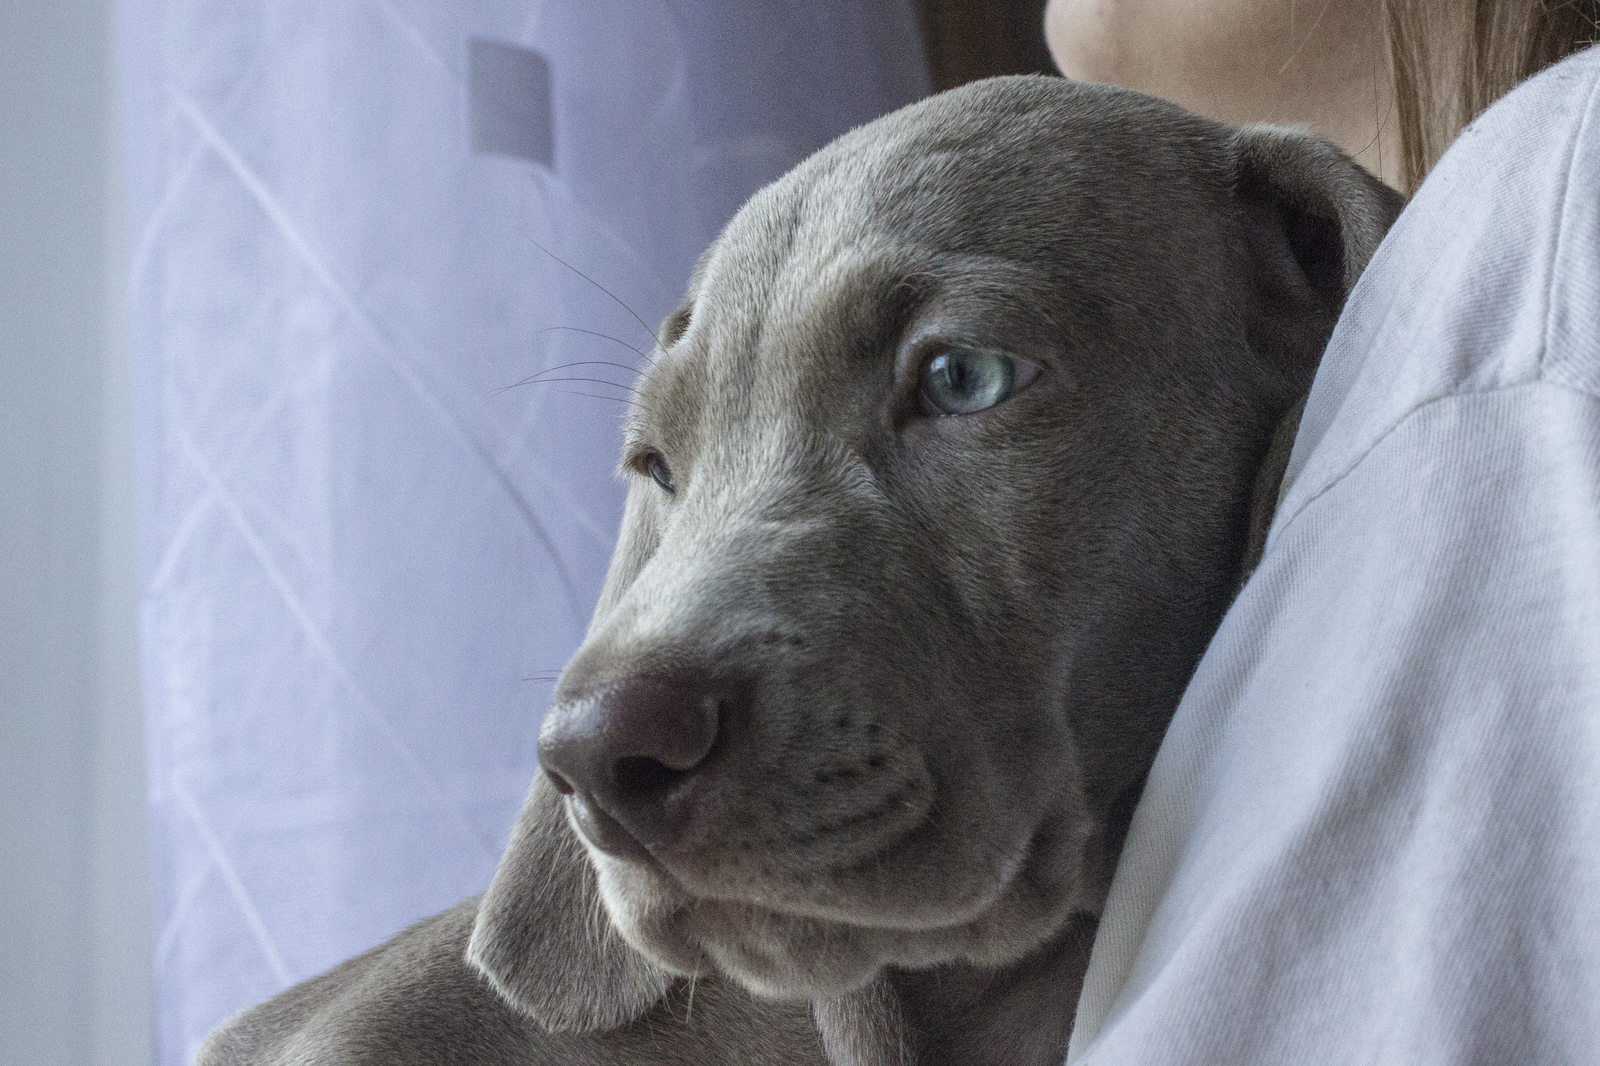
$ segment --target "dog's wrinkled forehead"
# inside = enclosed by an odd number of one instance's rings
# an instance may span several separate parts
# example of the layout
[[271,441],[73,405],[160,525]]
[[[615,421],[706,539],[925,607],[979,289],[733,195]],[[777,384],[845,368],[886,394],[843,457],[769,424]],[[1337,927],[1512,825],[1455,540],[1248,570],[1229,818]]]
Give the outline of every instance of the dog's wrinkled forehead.
[[762,274],[794,259],[878,235],[940,255],[990,256],[1032,265],[1048,265],[1063,254],[1081,263],[1098,263],[1109,242],[1128,250],[1147,227],[1182,225],[1188,212],[1214,206],[1214,194],[1231,181],[1225,128],[1158,99],[1122,90],[1038,76],[996,79],[940,95],[866,125],[842,137],[753,198],[729,226],[706,265],[708,279],[728,267]]
[[[1158,100],[1054,78],[1002,78],[895,113],[844,136],[753,197],[702,258],[691,282],[689,298],[661,338],[665,350],[646,379],[633,437],[642,423],[713,416],[725,434],[729,426],[790,411],[798,418],[861,391],[915,317],[939,300],[960,299],[967,322],[1032,316],[1059,338],[1125,328],[1117,323],[1160,323],[1162,309],[1203,303],[1175,287],[1201,285],[1217,250],[1206,243],[1229,183],[1222,128]],[[782,358],[779,348],[812,348],[821,358]]]

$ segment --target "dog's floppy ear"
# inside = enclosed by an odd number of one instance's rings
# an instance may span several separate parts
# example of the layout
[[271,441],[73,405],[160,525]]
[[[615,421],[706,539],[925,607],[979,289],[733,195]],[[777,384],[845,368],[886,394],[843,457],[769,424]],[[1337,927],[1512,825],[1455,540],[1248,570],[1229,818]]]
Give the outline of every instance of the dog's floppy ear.
[[1256,480],[1244,574],[1251,572],[1263,549],[1305,397],[1345,300],[1404,204],[1404,198],[1328,142],[1291,129],[1257,125],[1239,128],[1233,138],[1234,193],[1254,283],[1251,343],[1282,381],[1288,401]]
[[560,795],[542,772],[535,779],[508,846],[489,889],[481,902],[466,955],[506,1001],[548,1030],[578,1032],[613,1029],[640,1016],[666,994],[672,978],[629,946],[614,928],[601,902],[596,875],[579,840],[567,822]]
[[1252,124],[1236,130],[1233,141],[1235,193],[1247,214],[1247,229],[1266,282],[1293,285],[1293,279],[1275,275],[1285,265],[1280,257],[1286,253],[1309,290],[1338,309],[1404,205],[1404,198],[1328,142],[1293,129]]

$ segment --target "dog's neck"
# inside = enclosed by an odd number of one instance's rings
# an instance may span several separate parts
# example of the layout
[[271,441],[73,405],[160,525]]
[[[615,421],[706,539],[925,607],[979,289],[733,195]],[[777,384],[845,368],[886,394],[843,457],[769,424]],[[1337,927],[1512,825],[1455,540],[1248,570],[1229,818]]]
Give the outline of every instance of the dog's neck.
[[987,1066],[998,1061],[1017,1066],[1057,1066],[1064,1058],[1096,925],[1094,917],[1081,913],[1053,940],[1028,957],[1004,969],[988,970],[965,965],[950,965],[922,971],[891,971],[861,991],[837,999],[813,1004],[813,1012],[831,1066]]
[[1247,545],[1240,581],[1241,586],[1261,559],[1269,530],[1276,513],[1283,482],[1308,397],[1302,394],[1277,424],[1259,468],[1253,488],[1251,513]]

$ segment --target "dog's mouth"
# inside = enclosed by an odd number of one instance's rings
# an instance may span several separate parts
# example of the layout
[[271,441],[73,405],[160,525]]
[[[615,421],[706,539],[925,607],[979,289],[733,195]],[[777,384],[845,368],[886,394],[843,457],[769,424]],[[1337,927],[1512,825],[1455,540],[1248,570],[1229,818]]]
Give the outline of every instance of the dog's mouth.
[[921,897],[914,879],[897,870],[903,852],[916,850],[914,843],[883,854],[876,889],[851,896],[823,870],[798,883],[712,897],[693,894],[660,860],[596,858],[603,898],[614,922],[634,947],[667,969],[689,977],[718,970],[758,994],[785,999],[821,999],[844,994],[865,985],[886,968],[923,969],[952,962],[1001,967],[1023,957],[1059,931],[1086,903],[1081,890],[1082,826],[1042,826],[978,893],[965,893],[958,906],[934,893]]
[[[770,895],[776,884],[821,878],[848,882],[855,887],[851,896],[861,896],[861,885],[880,879],[883,871],[916,851],[921,838],[934,833],[937,816],[931,783],[925,772],[865,798],[858,806],[815,819],[787,833],[777,833],[748,819],[711,819],[693,832],[665,839],[642,837],[600,803],[578,792],[564,798],[569,823],[592,853],[646,867],[680,886],[686,894],[725,900]],[[883,891],[897,892],[903,884],[884,884]]]
[[[569,823],[597,863],[612,862],[637,868],[637,876],[661,883],[656,895],[762,905],[803,916],[850,921],[890,911],[905,892],[907,874],[922,881],[958,918],[983,903],[945,868],[950,825],[973,821],[956,789],[942,790],[920,753],[911,745],[882,743],[850,760],[834,752],[755,765],[711,754],[691,774],[663,775],[661,788],[582,787],[546,770],[563,800]],[[908,920],[921,924],[926,901]],[[994,857],[973,867],[1005,865]]]
[[655,868],[666,876],[666,871],[644,844],[598,804],[579,794],[565,796],[565,807],[570,823],[591,853],[596,852]]
[[598,867],[617,871],[618,899],[637,900],[654,910],[665,900],[675,907],[731,907],[729,925],[761,927],[766,920],[743,922],[743,909],[754,908],[764,915],[874,929],[920,931],[963,924],[989,908],[1035,850],[1028,826],[1012,825],[982,837],[955,829],[974,820],[956,789],[940,791],[919,761],[916,773],[808,801],[804,813],[790,806],[784,818],[762,819],[763,799],[745,794],[733,804],[723,798],[738,787],[702,791],[701,798],[710,798],[683,832],[664,839],[642,837],[601,803],[576,792],[564,798],[569,821]]
[[987,966],[1011,963],[1053,936],[1080,906],[1088,819],[1070,756],[1040,762],[1037,774],[977,772],[969,762],[938,761],[878,716],[859,711],[831,715],[805,745],[731,735],[725,749],[702,756],[691,775],[661,776],[660,788],[562,787],[569,823],[585,843],[612,923],[638,951],[669,970],[687,976],[719,971],[758,993],[784,998],[823,998],[853,991],[887,967],[920,969],[958,961]]

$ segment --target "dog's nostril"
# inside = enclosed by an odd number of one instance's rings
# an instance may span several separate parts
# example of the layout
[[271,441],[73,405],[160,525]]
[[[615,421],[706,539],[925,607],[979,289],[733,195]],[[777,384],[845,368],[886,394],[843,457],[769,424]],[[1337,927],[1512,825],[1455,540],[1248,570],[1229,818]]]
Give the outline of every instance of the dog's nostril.
[[552,709],[540,734],[539,759],[557,789],[585,801],[645,844],[655,847],[674,838],[686,813],[688,780],[702,772],[727,718],[737,719],[745,688],[692,672],[667,675],[635,675],[565,700]]
[[619,760],[614,766],[613,775],[614,785],[620,796],[642,799],[657,797],[665,793],[674,784],[691,775],[689,770],[674,769],[655,759],[644,757],[632,757]]

